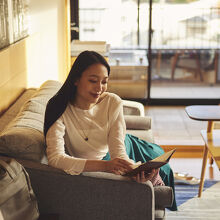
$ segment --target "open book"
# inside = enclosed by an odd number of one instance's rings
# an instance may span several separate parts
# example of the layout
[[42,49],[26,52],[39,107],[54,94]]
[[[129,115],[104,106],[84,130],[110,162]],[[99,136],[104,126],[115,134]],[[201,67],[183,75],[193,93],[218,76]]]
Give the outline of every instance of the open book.
[[168,163],[171,157],[176,150],[177,149],[174,149],[170,151],[165,153],[162,155],[152,160],[146,162],[139,165],[134,165],[134,169],[122,175],[127,176],[134,176],[140,172],[143,171],[147,173],[150,173],[152,169],[156,169],[159,168],[164,165]]

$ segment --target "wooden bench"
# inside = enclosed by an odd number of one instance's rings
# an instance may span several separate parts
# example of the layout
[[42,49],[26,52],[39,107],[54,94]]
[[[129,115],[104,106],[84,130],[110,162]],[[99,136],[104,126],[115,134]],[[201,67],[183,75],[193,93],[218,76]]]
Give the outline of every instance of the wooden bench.
[[211,156],[216,163],[219,169],[220,169],[220,129],[215,129],[217,130],[211,130],[211,132],[207,132],[207,130],[202,130],[201,133],[205,143],[203,159],[202,167],[200,184],[199,189],[199,195],[197,196],[201,197],[202,192],[204,184],[204,179],[206,167],[208,155],[209,152],[211,155]]

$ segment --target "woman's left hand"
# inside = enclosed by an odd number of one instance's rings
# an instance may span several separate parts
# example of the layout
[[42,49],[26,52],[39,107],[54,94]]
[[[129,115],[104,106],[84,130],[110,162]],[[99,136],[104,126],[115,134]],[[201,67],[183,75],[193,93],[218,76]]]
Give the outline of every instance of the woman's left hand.
[[162,180],[159,175],[159,169],[154,169],[150,172],[152,173],[147,174],[146,175],[144,171],[143,171],[137,174],[137,175],[133,177],[131,178],[137,182],[141,183],[145,182],[149,180],[151,181],[153,185],[164,185],[164,184]]
[[156,173],[156,170],[154,169],[153,168],[152,172],[146,175],[144,171],[141,172],[136,175],[137,176],[132,177],[133,181],[134,179],[135,181],[140,183],[145,182],[149,180],[152,180]]

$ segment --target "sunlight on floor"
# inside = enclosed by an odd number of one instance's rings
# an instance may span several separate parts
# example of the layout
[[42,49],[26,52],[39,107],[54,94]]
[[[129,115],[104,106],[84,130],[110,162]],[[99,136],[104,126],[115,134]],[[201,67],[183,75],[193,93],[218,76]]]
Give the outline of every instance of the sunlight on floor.
[[[186,158],[188,159],[182,158],[171,158],[170,162],[169,163],[174,172],[185,173],[189,174],[189,176],[193,176],[197,178],[201,178],[200,177],[202,166],[202,158]],[[209,159],[206,168],[205,179],[209,179],[220,180],[220,174],[219,170],[217,166],[214,161],[212,166],[209,165]]]

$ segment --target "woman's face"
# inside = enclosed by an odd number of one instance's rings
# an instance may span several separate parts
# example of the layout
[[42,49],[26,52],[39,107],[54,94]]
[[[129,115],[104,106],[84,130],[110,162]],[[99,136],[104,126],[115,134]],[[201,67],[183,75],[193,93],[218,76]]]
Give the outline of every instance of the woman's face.
[[76,106],[77,106],[83,109],[88,109],[98,102],[99,98],[100,98],[101,94],[107,90],[108,74],[107,68],[103,65],[98,63],[99,64],[94,64],[90,66],[83,72],[81,77],[75,84],[77,87],[77,89],[75,101]]

